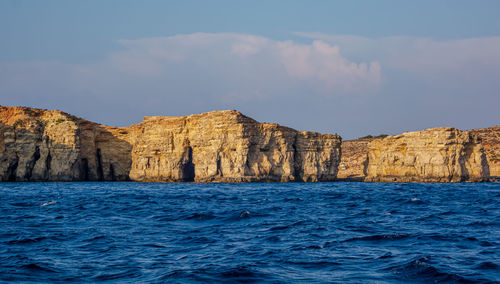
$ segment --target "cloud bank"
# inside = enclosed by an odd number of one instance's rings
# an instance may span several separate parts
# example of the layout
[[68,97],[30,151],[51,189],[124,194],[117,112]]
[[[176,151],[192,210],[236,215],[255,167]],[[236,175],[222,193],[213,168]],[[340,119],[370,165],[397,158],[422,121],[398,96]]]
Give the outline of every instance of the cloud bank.
[[381,133],[395,134],[404,131],[439,126],[453,126],[461,128],[483,127],[498,123],[495,106],[499,105],[500,73],[500,37],[445,40],[411,37],[371,38],[310,33],[296,33],[298,37],[307,38],[309,42],[281,41],[255,35],[224,33],[196,33],[192,34],[118,41],[122,48],[108,54],[104,59],[92,62],[78,63],[35,61],[8,63],[0,63],[0,103],[7,105],[23,105],[64,110],[96,121],[113,125],[126,125],[139,122],[143,115],[183,115],[219,109],[237,109],[262,121],[274,121],[300,129],[337,133],[349,138]]
[[419,37],[407,37],[399,36],[376,38],[370,38],[355,36],[332,35],[319,33],[295,33],[296,35],[314,40],[320,40],[336,46],[340,46],[344,50],[347,57],[362,60],[368,58],[380,62],[386,70],[411,74],[420,80],[431,80],[436,87],[452,87],[453,84],[466,85],[477,87],[494,84],[494,78],[500,74],[500,37],[492,37],[457,39],[441,40]]
[[[266,87],[276,80],[286,85],[291,86],[301,84],[316,90],[316,93],[327,96],[332,96],[365,92],[378,88],[381,81],[381,68],[379,62],[361,63],[357,64],[348,60],[341,55],[338,46],[331,45],[320,40],[316,40],[309,44],[298,44],[291,41],[277,41],[258,36],[239,34],[198,34],[182,35],[163,38],[153,38],[133,40],[123,40],[119,41],[127,50],[114,53],[110,55],[110,63],[117,72],[125,72],[139,76],[163,77],[176,76],[172,73],[186,72],[184,76],[188,77],[192,74],[197,74],[191,78],[194,83],[201,77],[207,77],[211,74],[218,77],[212,79],[210,84],[232,84],[231,88],[225,91],[221,91],[221,95],[237,92],[250,96],[254,93],[273,95]],[[249,87],[248,82],[241,87],[234,81],[249,82],[254,90],[247,93]],[[189,65],[189,70],[184,69]]]

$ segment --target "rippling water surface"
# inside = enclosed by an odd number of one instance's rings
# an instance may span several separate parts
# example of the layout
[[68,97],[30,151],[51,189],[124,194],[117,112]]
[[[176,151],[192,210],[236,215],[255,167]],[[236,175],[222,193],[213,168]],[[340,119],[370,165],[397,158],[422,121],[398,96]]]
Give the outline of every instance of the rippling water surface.
[[411,282],[496,282],[500,280],[500,184],[491,183],[471,184],[406,184],[338,183],[236,184],[61,183],[0,183],[0,282],[17,281],[50,282],[60,281],[173,282],[265,282],[271,283],[316,282],[388,283]]

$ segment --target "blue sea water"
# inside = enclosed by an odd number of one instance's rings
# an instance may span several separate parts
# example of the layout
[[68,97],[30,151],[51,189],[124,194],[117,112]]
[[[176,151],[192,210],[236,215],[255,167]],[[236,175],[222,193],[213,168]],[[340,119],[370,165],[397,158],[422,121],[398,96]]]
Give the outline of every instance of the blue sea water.
[[500,183],[460,184],[398,184],[337,182],[333,183],[170,184],[164,183],[0,183],[0,282],[89,282],[218,283],[222,282],[307,283],[337,282],[342,283],[419,283],[448,282],[452,283],[499,282],[500,275]]

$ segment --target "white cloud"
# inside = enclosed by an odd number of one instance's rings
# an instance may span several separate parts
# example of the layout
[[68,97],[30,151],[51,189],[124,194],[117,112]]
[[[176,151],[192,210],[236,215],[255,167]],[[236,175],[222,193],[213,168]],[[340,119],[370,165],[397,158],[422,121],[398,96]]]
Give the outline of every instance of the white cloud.
[[[319,40],[306,45],[290,41],[279,41],[260,36],[230,33],[197,33],[193,34],[119,41],[123,49],[112,52],[102,60],[87,63],[39,62],[0,63],[0,103],[8,105],[25,105],[52,109],[57,108],[100,122],[116,125],[124,125],[137,121],[144,115],[181,115],[220,109],[238,109],[249,114],[272,113],[265,109],[280,107],[275,113],[285,112],[298,117],[297,108],[301,109],[303,101],[307,102],[353,96],[362,98],[377,93],[381,86],[381,68],[378,62],[353,62],[342,56],[342,48]],[[277,120],[267,115],[270,121]]]
[[410,72],[418,77],[429,78],[433,76],[445,76],[436,82],[437,84],[446,83],[445,79],[459,78],[468,80],[483,76],[494,71],[496,75],[500,75],[500,37],[492,37],[457,39],[439,40],[430,38],[397,36],[377,38],[370,38],[346,35],[333,35],[318,33],[295,33],[296,35],[316,40],[321,40],[340,47],[344,50],[348,58],[355,58],[361,60],[367,58],[378,61],[384,66],[384,70],[389,69]]
[[[258,92],[273,95],[265,88],[276,76],[288,81],[287,85],[295,85],[297,80],[315,90],[322,95],[332,96],[356,93],[370,93],[377,90],[380,84],[381,70],[380,64],[376,62],[359,64],[349,61],[342,56],[338,47],[321,41],[315,41],[311,44],[298,44],[291,41],[277,41],[258,36],[242,34],[210,34],[198,33],[187,35],[180,35],[162,38],[152,38],[133,40],[121,40],[120,42],[127,50],[110,54],[110,63],[118,71],[144,76],[167,76],[175,70],[189,68],[186,73],[204,74],[202,73],[221,74],[211,84],[220,84],[224,82],[232,84],[229,80],[242,80],[234,77],[243,77],[262,84],[254,86],[255,90],[250,90],[249,94]],[[256,73],[251,74],[245,71],[249,69]],[[242,92],[241,88],[230,92]],[[269,74],[269,70],[273,70],[273,74]],[[197,78],[191,78],[195,83]],[[235,88],[239,87],[236,83]]]
[[368,89],[379,86],[381,79],[381,68],[379,62],[363,63],[357,64],[349,61],[340,55],[339,46],[334,46],[319,40],[315,40],[311,45],[297,45],[290,41],[282,42],[277,43],[280,57],[289,75],[301,79],[312,81],[314,86],[322,88],[328,92],[333,92],[340,89],[342,93],[358,89],[367,92],[372,92]]
[[414,37],[397,37],[373,38],[304,33],[297,35],[311,39],[309,43],[273,40],[265,37],[244,34],[220,33],[212,34],[199,33],[193,34],[119,41],[123,49],[109,54],[105,59],[90,63],[36,62],[0,63],[0,104],[23,105],[63,110],[101,122],[113,125],[124,125],[139,121],[143,115],[182,115],[220,109],[238,109],[259,120],[277,122],[301,129],[340,133],[352,137],[386,132],[390,133],[447,125],[461,128],[485,126],[498,123],[497,107],[500,103],[498,93],[500,86],[500,37],[442,40]]

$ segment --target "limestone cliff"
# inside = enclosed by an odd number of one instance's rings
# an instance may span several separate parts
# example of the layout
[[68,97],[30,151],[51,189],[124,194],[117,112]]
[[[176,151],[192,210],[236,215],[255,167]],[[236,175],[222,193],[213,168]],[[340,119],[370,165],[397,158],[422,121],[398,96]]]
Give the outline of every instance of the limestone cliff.
[[274,124],[260,123],[235,111],[220,111],[182,117],[149,117],[139,124],[124,128],[104,126],[58,111],[51,111],[19,107],[0,107],[0,181],[71,181],[94,180],[181,181],[194,181],[198,182],[219,181],[241,182],[246,181],[327,181],[335,179],[340,158],[340,137],[336,135],[302,132]]
[[148,117],[140,124],[132,127],[131,143],[133,144],[131,178],[137,180],[195,181],[199,182],[214,181],[243,182],[249,181],[326,181],[335,179],[340,158],[340,137],[335,135],[296,131],[292,129],[274,124],[260,123],[235,111],[219,111],[202,114],[180,117]]
[[363,181],[366,174],[365,169],[367,165],[367,161],[368,145],[374,138],[361,138],[353,140],[342,141],[341,150],[342,154],[341,159],[339,166],[337,178],[349,181]]
[[417,132],[409,132],[399,135],[387,137],[383,139],[375,139],[368,144],[368,161],[366,169],[366,181],[388,182],[449,182],[472,181],[483,181],[489,178],[489,170],[484,151],[479,139],[469,133],[452,128],[435,128]]
[[127,180],[130,167],[130,144],[124,140],[124,130],[120,128],[109,127],[96,124],[60,111],[51,111],[19,107],[0,107],[0,181],[61,181],[84,180]]
[[469,131],[472,135],[476,136],[481,139],[485,152],[489,168],[490,175],[492,179],[500,180],[500,126],[494,126],[489,128],[479,129],[474,129]]

